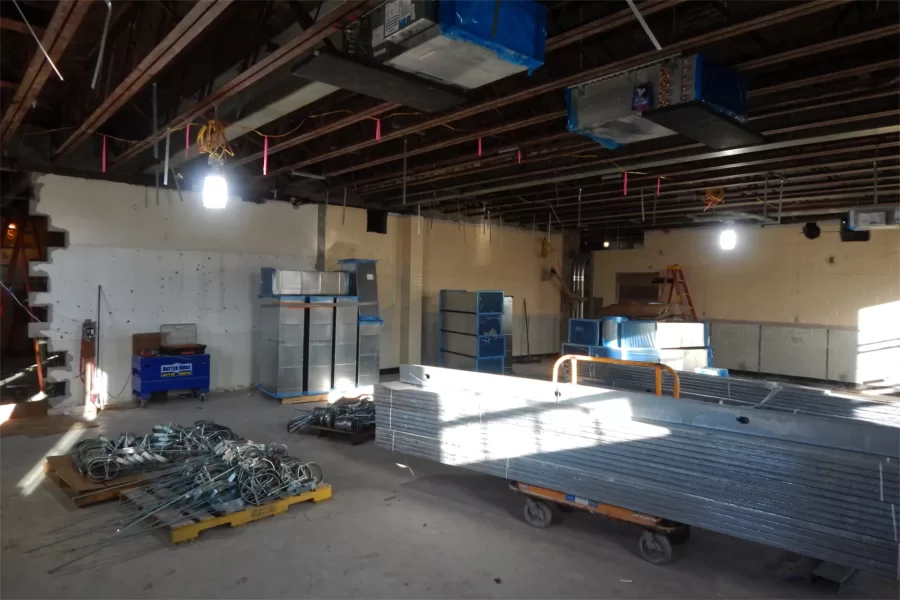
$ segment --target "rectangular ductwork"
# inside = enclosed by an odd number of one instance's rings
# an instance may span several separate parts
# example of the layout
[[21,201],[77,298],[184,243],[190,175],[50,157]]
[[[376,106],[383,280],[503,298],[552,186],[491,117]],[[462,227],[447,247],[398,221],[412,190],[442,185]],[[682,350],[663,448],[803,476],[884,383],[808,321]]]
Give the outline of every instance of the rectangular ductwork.
[[389,0],[363,17],[352,38],[356,41],[349,50],[379,63],[414,75],[471,90],[521,72],[531,72],[543,64],[546,35],[546,10],[543,5],[532,0],[500,0],[480,2],[449,0]]
[[293,74],[302,78],[326,84],[353,92],[429,112],[433,112],[446,109],[464,102],[468,98],[460,89],[431,80],[419,77],[370,61],[363,60],[352,56],[321,50],[303,61],[293,69]]

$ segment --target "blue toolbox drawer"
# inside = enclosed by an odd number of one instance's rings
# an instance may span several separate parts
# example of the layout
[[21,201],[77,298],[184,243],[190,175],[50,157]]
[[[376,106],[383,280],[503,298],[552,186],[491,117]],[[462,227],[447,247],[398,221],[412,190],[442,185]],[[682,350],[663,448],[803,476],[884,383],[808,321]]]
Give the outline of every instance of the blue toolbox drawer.
[[132,386],[133,394],[144,406],[152,393],[180,390],[188,390],[203,399],[209,391],[210,379],[210,354],[200,354],[198,355],[170,356],[169,355],[144,357],[135,354],[132,359]]

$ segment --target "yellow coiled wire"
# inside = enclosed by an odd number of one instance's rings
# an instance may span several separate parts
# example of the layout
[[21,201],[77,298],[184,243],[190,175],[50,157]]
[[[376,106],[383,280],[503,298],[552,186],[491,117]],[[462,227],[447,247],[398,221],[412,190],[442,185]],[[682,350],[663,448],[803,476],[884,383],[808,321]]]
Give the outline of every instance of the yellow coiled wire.
[[217,120],[208,120],[207,124],[202,126],[197,135],[196,139],[200,153],[208,153],[212,159],[222,159],[226,154],[233,157],[234,153],[231,149],[225,136],[225,128],[224,124]]

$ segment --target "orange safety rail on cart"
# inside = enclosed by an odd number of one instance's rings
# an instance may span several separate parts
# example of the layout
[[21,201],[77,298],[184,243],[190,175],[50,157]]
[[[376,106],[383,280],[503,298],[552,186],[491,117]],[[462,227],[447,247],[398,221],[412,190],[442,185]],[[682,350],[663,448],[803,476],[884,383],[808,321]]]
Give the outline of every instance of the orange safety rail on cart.
[[567,361],[571,361],[571,384],[577,384],[577,376],[578,372],[577,365],[578,361],[606,363],[652,368],[656,370],[656,381],[655,392],[657,396],[662,396],[662,372],[665,371],[670,374],[674,382],[673,395],[676,399],[680,397],[680,380],[676,371],[670,367],[659,363],[655,363],[640,361],[632,361],[619,359],[600,357],[591,357],[571,354],[560,357],[554,364],[552,380],[555,384],[558,382],[560,366]]

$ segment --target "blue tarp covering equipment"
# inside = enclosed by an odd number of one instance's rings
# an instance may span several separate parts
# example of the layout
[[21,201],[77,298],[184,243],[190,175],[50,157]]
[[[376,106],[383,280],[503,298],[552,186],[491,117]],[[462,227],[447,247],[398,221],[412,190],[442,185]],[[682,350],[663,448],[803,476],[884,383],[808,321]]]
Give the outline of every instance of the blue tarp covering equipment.
[[544,49],[546,38],[546,8],[541,4],[532,0],[498,0],[493,2],[481,0],[440,0],[439,15],[441,34],[451,39],[468,42],[491,50],[499,57],[511,63],[525,66],[530,74],[544,64]]

